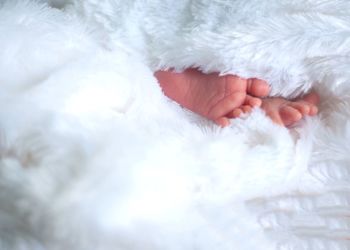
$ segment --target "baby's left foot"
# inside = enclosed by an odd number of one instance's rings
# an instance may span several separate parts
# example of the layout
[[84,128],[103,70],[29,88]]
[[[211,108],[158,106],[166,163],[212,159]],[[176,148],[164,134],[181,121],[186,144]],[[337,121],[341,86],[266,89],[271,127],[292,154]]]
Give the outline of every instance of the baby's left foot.
[[182,106],[204,117],[213,121],[219,126],[224,127],[230,124],[229,118],[239,115],[242,112],[249,112],[253,107],[260,106],[262,102],[260,98],[266,96],[269,91],[269,85],[264,81],[256,79],[243,79],[237,76],[231,75],[220,76],[218,73],[205,74],[196,69],[188,69],[181,73],[177,73],[172,71],[158,71],[154,74],[158,81],[165,95],[178,103]]
[[314,91],[300,98],[295,100],[288,100],[284,98],[277,97],[267,98],[263,99],[261,107],[272,120],[276,123],[283,126],[289,126],[296,122],[297,122],[307,115],[312,116],[317,115],[318,111],[317,105],[319,101],[319,97]]

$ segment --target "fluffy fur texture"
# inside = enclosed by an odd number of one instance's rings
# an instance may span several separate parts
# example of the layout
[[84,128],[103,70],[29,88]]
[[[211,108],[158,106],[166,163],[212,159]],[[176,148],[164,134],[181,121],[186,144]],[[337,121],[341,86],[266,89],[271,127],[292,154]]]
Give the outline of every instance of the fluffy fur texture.
[[[349,249],[350,228],[349,171],[350,106],[348,41],[349,2],[345,0],[323,1],[204,1],[149,1],[76,1],[64,6],[62,1],[50,3],[66,9],[57,11],[39,2],[10,0],[0,4],[0,129],[0,249],[36,249],[199,249],[344,250]],[[194,65],[208,71],[263,77],[271,83],[275,94],[290,96],[301,93],[314,86],[322,96],[320,115],[313,119],[307,119],[290,130],[276,126],[258,109],[251,116],[234,120],[230,127],[222,130],[183,110],[163,96],[152,74],[152,69],[173,67],[180,69]]]

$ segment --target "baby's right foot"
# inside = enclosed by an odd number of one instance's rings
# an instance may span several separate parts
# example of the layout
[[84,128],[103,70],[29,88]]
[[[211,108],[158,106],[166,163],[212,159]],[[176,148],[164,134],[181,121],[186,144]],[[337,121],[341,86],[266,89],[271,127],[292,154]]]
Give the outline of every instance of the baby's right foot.
[[220,126],[224,127],[230,124],[229,119],[240,111],[249,112],[250,107],[260,106],[262,102],[259,97],[263,97],[267,95],[269,91],[269,87],[267,83],[261,80],[255,79],[245,79],[232,75],[220,76],[216,73],[209,74],[205,74],[195,69],[188,69],[181,73],[176,73],[169,71],[157,71],[155,75],[161,86],[165,95],[177,102],[182,106],[213,121]]

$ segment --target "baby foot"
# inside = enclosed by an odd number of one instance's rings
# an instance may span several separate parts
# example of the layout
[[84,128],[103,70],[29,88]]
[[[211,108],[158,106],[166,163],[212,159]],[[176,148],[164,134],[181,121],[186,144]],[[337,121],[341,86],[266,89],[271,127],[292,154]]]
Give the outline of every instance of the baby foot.
[[317,105],[319,101],[319,96],[314,92],[312,92],[298,99],[292,100],[288,100],[284,98],[277,97],[267,98],[263,99],[261,107],[266,113],[274,122],[283,126],[289,126],[296,122],[300,120],[305,116],[310,115],[308,116],[313,116],[317,114],[318,110]]
[[[260,106],[262,103],[259,97],[266,96],[269,91],[269,87],[267,83],[261,80],[255,79],[245,79],[232,75],[220,76],[216,73],[209,74],[205,74],[195,69],[188,69],[181,73],[177,73],[169,71],[158,71],[155,74],[165,95],[177,102],[182,106],[213,121],[220,126],[224,127],[230,124],[229,118],[240,110],[244,110],[256,106]],[[247,95],[247,92],[255,96]]]

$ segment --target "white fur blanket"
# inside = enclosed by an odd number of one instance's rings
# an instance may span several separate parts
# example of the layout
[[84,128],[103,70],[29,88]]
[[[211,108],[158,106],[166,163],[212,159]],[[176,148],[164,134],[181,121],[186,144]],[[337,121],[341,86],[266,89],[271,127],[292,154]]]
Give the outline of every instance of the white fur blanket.
[[[61,11],[30,0],[0,2],[0,249],[79,249],[125,249],[276,250],[350,250],[350,143],[350,96],[349,81],[350,3],[346,0],[323,1],[253,0],[242,1],[222,0],[141,1],[90,0],[67,3]],[[163,96],[151,72],[156,68],[184,68],[197,65],[204,71],[216,71],[263,78],[272,84],[273,94],[290,97],[308,90],[313,86],[321,95],[320,114],[314,119],[306,119],[290,130],[273,124],[259,109],[249,116],[234,120],[229,128],[221,129],[184,110]]]

